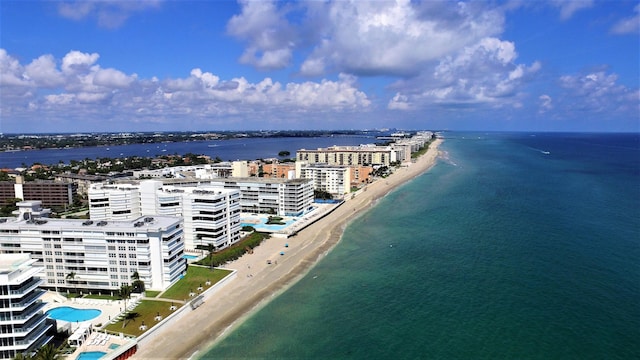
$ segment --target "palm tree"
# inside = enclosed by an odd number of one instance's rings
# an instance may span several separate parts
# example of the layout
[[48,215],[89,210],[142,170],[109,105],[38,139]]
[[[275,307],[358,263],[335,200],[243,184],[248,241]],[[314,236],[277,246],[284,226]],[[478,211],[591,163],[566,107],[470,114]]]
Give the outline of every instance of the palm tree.
[[[127,305],[127,301],[130,297],[132,290],[131,286],[128,284],[122,284],[119,290],[119,295],[124,301],[124,307],[126,313]],[[123,324],[122,327],[124,328],[126,324],[126,316],[123,320]]]
[[70,273],[66,275],[66,279],[68,283],[71,283],[74,279],[75,281],[76,275],[76,273],[74,272],[70,272]]
[[32,359],[32,357],[21,352],[17,352],[15,356],[14,355],[13,360],[25,360]]
[[37,350],[36,354],[33,358],[37,360],[54,360],[58,356],[60,352],[58,348],[59,347],[57,347],[51,343],[50,343],[46,345]]
[[213,254],[215,250],[215,248],[213,244],[212,243],[208,243],[207,246],[207,250],[209,254],[210,271],[211,270],[213,270]]
[[145,289],[145,286],[144,281],[141,280],[138,272],[136,270],[132,275],[131,277],[132,281],[133,292],[143,293]]

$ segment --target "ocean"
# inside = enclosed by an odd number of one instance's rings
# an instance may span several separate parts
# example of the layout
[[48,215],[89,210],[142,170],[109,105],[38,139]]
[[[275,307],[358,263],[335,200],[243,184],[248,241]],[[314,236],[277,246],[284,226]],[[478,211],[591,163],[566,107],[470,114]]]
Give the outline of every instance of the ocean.
[[301,280],[271,301],[210,350],[200,353],[202,359],[547,359],[640,359],[640,138],[639,134],[477,133],[448,132],[441,147],[442,155],[435,167],[386,196],[347,227],[340,243]]

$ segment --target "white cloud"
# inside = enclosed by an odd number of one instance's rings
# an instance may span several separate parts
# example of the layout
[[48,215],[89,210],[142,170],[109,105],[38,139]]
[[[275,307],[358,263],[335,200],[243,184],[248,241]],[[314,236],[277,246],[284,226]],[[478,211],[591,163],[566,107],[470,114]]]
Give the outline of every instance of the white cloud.
[[[202,119],[212,117],[243,116],[260,113],[282,114],[303,112],[313,114],[326,112],[345,113],[365,111],[371,107],[371,101],[365,93],[359,90],[354,76],[342,74],[335,80],[329,80],[281,83],[268,77],[254,83],[242,77],[225,80],[212,73],[195,68],[186,77],[160,80],[156,78],[142,79],[135,74],[126,74],[118,69],[108,68],[104,69],[98,64],[99,54],[72,51],[65,55],[57,68],[55,59],[50,55],[43,55],[25,66],[0,48],[0,112],[7,116],[25,116],[55,118],[100,121],[110,117],[128,119],[132,121],[152,119],[158,121],[184,115]],[[6,91],[10,86],[13,91]]]
[[560,11],[560,17],[562,20],[566,20],[572,17],[577,11],[589,8],[594,5],[594,0],[552,0],[551,3],[554,7],[557,7]]
[[615,34],[636,34],[640,33],[640,3],[633,8],[635,13],[633,16],[622,19],[615,23],[612,27],[610,31]]
[[301,67],[301,72],[310,71],[309,75],[316,75],[324,64],[325,71],[330,68],[348,72],[358,75],[416,75],[430,62],[452,53],[481,39],[501,32],[504,20],[502,14],[496,11],[482,9],[462,3],[448,3],[434,2],[414,3],[404,0],[396,1],[367,1],[357,2],[335,1],[327,4],[327,16],[320,32],[324,34],[322,41],[307,58]]
[[[426,64],[487,37],[494,36],[502,32],[504,20],[502,12],[488,7],[483,3],[424,2],[418,3],[405,0],[392,1],[340,1],[291,3],[256,1],[241,1],[241,12],[228,22],[227,29],[230,34],[245,41],[247,45],[240,61],[261,68],[281,68],[289,64],[295,51],[301,51],[305,59],[300,66],[300,74],[307,76],[319,76],[329,73],[344,72],[359,76],[382,75],[418,75]],[[305,20],[293,23],[286,17],[291,13],[299,15]]]
[[411,104],[407,101],[409,101],[408,97],[399,93],[395,93],[397,94],[388,102],[387,108],[391,110],[407,110],[411,109]]
[[103,0],[87,1],[78,1],[62,1],[58,3],[58,13],[63,17],[77,21],[89,18],[95,18],[99,27],[110,28],[117,28],[123,25],[129,17],[136,13],[158,8],[162,1],[156,0],[116,1]]
[[137,76],[136,75],[128,76],[122,72],[114,69],[108,68],[110,69],[101,69],[97,70],[93,79],[93,84],[99,86],[111,88],[123,88],[127,87],[134,81]]
[[625,86],[618,83],[618,76],[615,74],[609,74],[604,71],[599,71],[586,74],[564,75],[559,78],[559,83],[563,91],[562,96],[557,99],[556,103],[557,107],[562,107],[563,111],[568,114],[582,112],[605,114],[609,115],[620,114],[626,115],[632,119],[638,120],[638,114],[640,114],[640,98],[638,90],[629,89]]
[[540,105],[539,106],[539,112],[542,113],[546,112],[552,109],[553,108],[552,99],[549,95],[543,94],[544,95],[539,96]]
[[90,68],[99,58],[99,54],[95,53],[89,54],[74,50],[66,54],[62,60],[61,68],[63,72],[68,73],[74,73],[83,72]]
[[64,78],[62,74],[58,69],[53,56],[49,55],[43,55],[33,61],[25,67],[23,76],[26,78],[42,87],[56,87],[62,85],[64,82]]
[[22,76],[24,70],[22,65],[20,65],[19,61],[7,54],[6,49],[0,49],[0,86],[24,86],[28,84],[27,80]]
[[246,0],[241,2],[241,14],[232,17],[227,24],[227,30],[231,35],[248,42],[248,46],[240,58],[241,63],[250,64],[262,69],[277,69],[285,67],[290,63],[292,55],[292,48],[295,38],[295,32],[290,26],[286,18],[286,12],[276,7],[275,3],[268,1],[252,1]]
[[[426,73],[419,77],[397,82],[393,87],[401,90],[395,96],[389,107],[400,109],[422,108],[435,104],[439,104],[447,106],[457,104],[488,104],[492,106],[499,106],[509,105],[513,107],[520,107],[523,95],[521,88],[542,67],[537,61],[528,66],[516,63],[517,55],[514,43],[493,38],[484,38],[475,44],[461,49],[457,54],[443,58],[430,74]],[[413,104],[411,107],[400,106],[405,103]]]

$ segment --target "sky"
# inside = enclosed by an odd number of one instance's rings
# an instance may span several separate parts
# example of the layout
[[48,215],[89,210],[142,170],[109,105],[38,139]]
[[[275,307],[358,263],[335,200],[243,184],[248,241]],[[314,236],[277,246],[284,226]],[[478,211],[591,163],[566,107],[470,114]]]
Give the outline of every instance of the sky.
[[265,130],[364,129],[527,131],[640,132],[640,2],[620,0],[457,1],[346,1],[163,1],[159,0],[57,1],[0,1],[0,133]]

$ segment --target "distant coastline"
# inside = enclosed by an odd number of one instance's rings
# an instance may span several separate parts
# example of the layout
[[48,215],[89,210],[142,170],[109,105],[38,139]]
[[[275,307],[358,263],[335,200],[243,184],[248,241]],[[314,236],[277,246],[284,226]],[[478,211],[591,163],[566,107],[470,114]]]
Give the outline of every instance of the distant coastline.
[[320,137],[349,136],[383,136],[389,133],[384,131],[328,130],[302,130],[298,131],[290,130],[283,131],[220,131],[198,132],[133,132],[57,134],[53,133],[31,134],[0,134],[0,152],[10,152],[51,149],[56,150],[75,148],[97,147],[138,144],[155,144],[200,141],[260,138]]
[[[197,354],[201,355],[251,314],[275,296],[289,287],[303,276],[329,251],[339,242],[348,223],[375,205],[377,200],[403,184],[428,170],[436,163],[439,152],[437,147],[444,141],[438,138],[430,146],[428,151],[409,166],[399,169],[386,179],[377,181],[369,185],[328,215],[298,233],[295,238],[285,239],[271,238],[255,249],[253,254],[245,256],[224,267],[238,270],[238,277],[224,287],[224,291],[195,310],[187,314],[173,325],[160,329],[152,336],[147,338],[133,358],[142,359],[167,358],[188,358]],[[286,255],[279,258],[279,265],[267,265],[266,261],[280,252],[285,240],[288,244]],[[177,337],[182,341],[176,342]]]

